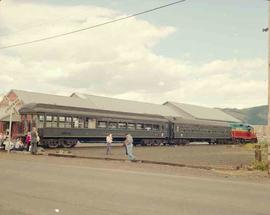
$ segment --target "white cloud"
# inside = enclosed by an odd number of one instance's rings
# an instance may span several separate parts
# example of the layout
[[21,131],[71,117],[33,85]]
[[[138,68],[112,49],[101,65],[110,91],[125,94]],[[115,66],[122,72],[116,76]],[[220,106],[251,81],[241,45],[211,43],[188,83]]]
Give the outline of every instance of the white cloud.
[[[192,54],[188,52],[189,63],[179,59],[174,59],[159,55],[151,51],[153,47],[176,30],[172,27],[167,26],[159,27],[143,20],[134,18],[129,20],[49,41],[11,49],[0,50],[0,70],[1,92],[14,88],[68,95],[75,91],[152,102],[161,103],[167,100],[212,106],[247,107],[266,103],[266,64],[264,60],[260,59],[236,60],[217,60],[200,65],[194,65],[190,63]],[[0,46],[26,41],[89,26],[123,16],[123,14],[109,9],[91,6],[54,6],[22,1],[5,1],[1,3],[0,14],[1,25],[0,32]]]

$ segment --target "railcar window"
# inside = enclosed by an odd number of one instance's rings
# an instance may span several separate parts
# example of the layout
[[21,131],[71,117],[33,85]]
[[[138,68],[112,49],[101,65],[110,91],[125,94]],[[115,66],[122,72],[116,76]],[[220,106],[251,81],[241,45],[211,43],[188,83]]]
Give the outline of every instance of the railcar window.
[[66,117],[65,129],[66,128],[71,128],[72,126],[72,118],[70,117]]
[[48,122],[52,121],[52,116],[46,116],[46,121]]
[[107,127],[107,123],[104,121],[98,121],[97,127],[100,128],[106,128]]
[[51,126],[52,128],[52,116],[48,116],[50,115],[46,116],[46,127],[50,128]]
[[36,115],[37,128],[43,128],[44,126],[44,116],[42,115],[38,115],[37,117]]
[[122,122],[118,123],[118,128],[121,129],[126,129],[127,127],[127,123],[123,123]]
[[136,129],[139,130],[143,130],[143,124],[136,124]]
[[135,124],[133,123],[128,123],[128,129],[131,130],[135,130]]
[[117,129],[117,122],[109,122],[108,128],[113,129]]
[[44,115],[39,115],[39,121],[42,122],[44,121]]
[[176,131],[179,132],[180,131],[180,127],[178,126],[176,126]]
[[79,118],[78,125],[79,128],[84,128],[84,119],[83,118]]
[[96,127],[96,119],[88,119],[88,128],[91,129],[95,129]]
[[65,117],[60,116],[59,118],[59,122],[65,122]]
[[57,123],[58,125],[58,117],[57,116],[53,116],[52,118],[52,122],[51,127],[55,127],[54,128],[58,127]]
[[[153,126],[153,130],[158,131],[160,128],[160,126],[155,124]],[[178,128],[179,128],[179,127],[178,126]]]
[[38,123],[38,116],[37,115],[33,115],[32,118],[32,126],[34,127],[38,127],[39,126]]
[[145,124],[145,127],[144,125],[145,130],[149,131],[152,130],[152,125],[150,124]]
[[73,117],[73,121],[72,124],[74,128],[78,128],[79,126],[79,119],[77,117]]
[[61,116],[59,118],[59,127],[61,128],[65,128],[65,117]]

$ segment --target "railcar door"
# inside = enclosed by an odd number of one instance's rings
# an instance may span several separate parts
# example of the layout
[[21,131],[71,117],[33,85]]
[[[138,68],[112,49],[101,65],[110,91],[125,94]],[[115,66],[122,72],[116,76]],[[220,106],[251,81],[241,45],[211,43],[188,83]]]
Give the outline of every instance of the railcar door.
[[169,122],[168,130],[169,128],[168,135],[169,133],[168,142],[169,144],[173,144],[174,136],[175,136],[174,133],[175,133],[174,130],[175,124],[171,122]]

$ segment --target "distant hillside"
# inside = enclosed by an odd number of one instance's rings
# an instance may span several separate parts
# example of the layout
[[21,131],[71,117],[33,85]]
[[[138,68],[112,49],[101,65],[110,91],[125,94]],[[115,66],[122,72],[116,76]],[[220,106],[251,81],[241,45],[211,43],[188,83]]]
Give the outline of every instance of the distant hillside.
[[261,106],[243,109],[231,109],[229,108],[221,109],[225,112],[241,120],[246,123],[248,123],[254,125],[266,125],[267,123],[267,114],[268,106],[264,105],[266,106]]

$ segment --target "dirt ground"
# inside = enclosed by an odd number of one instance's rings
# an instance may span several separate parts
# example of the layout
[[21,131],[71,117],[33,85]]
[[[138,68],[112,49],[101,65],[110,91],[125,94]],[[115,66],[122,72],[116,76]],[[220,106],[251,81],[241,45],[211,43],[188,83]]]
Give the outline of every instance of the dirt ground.
[[[254,150],[248,150],[246,147],[238,145],[188,145],[190,146],[164,147],[134,147],[134,154],[138,160],[147,160],[161,162],[165,162],[181,164],[189,165],[202,166],[207,166],[215,168],[223,168],[234,169],[238,167],[242,167],[250,165],[254,159]],[[126,159],[125,152],[123,147],[116,146],[112,148],[112,155],[106,155],[106,150],[105,146],[101,147],[77,147],[70,150],[72,154],[79,156],[102,157]],[[48,153],[59,151],[60,150],[47,150]]]

